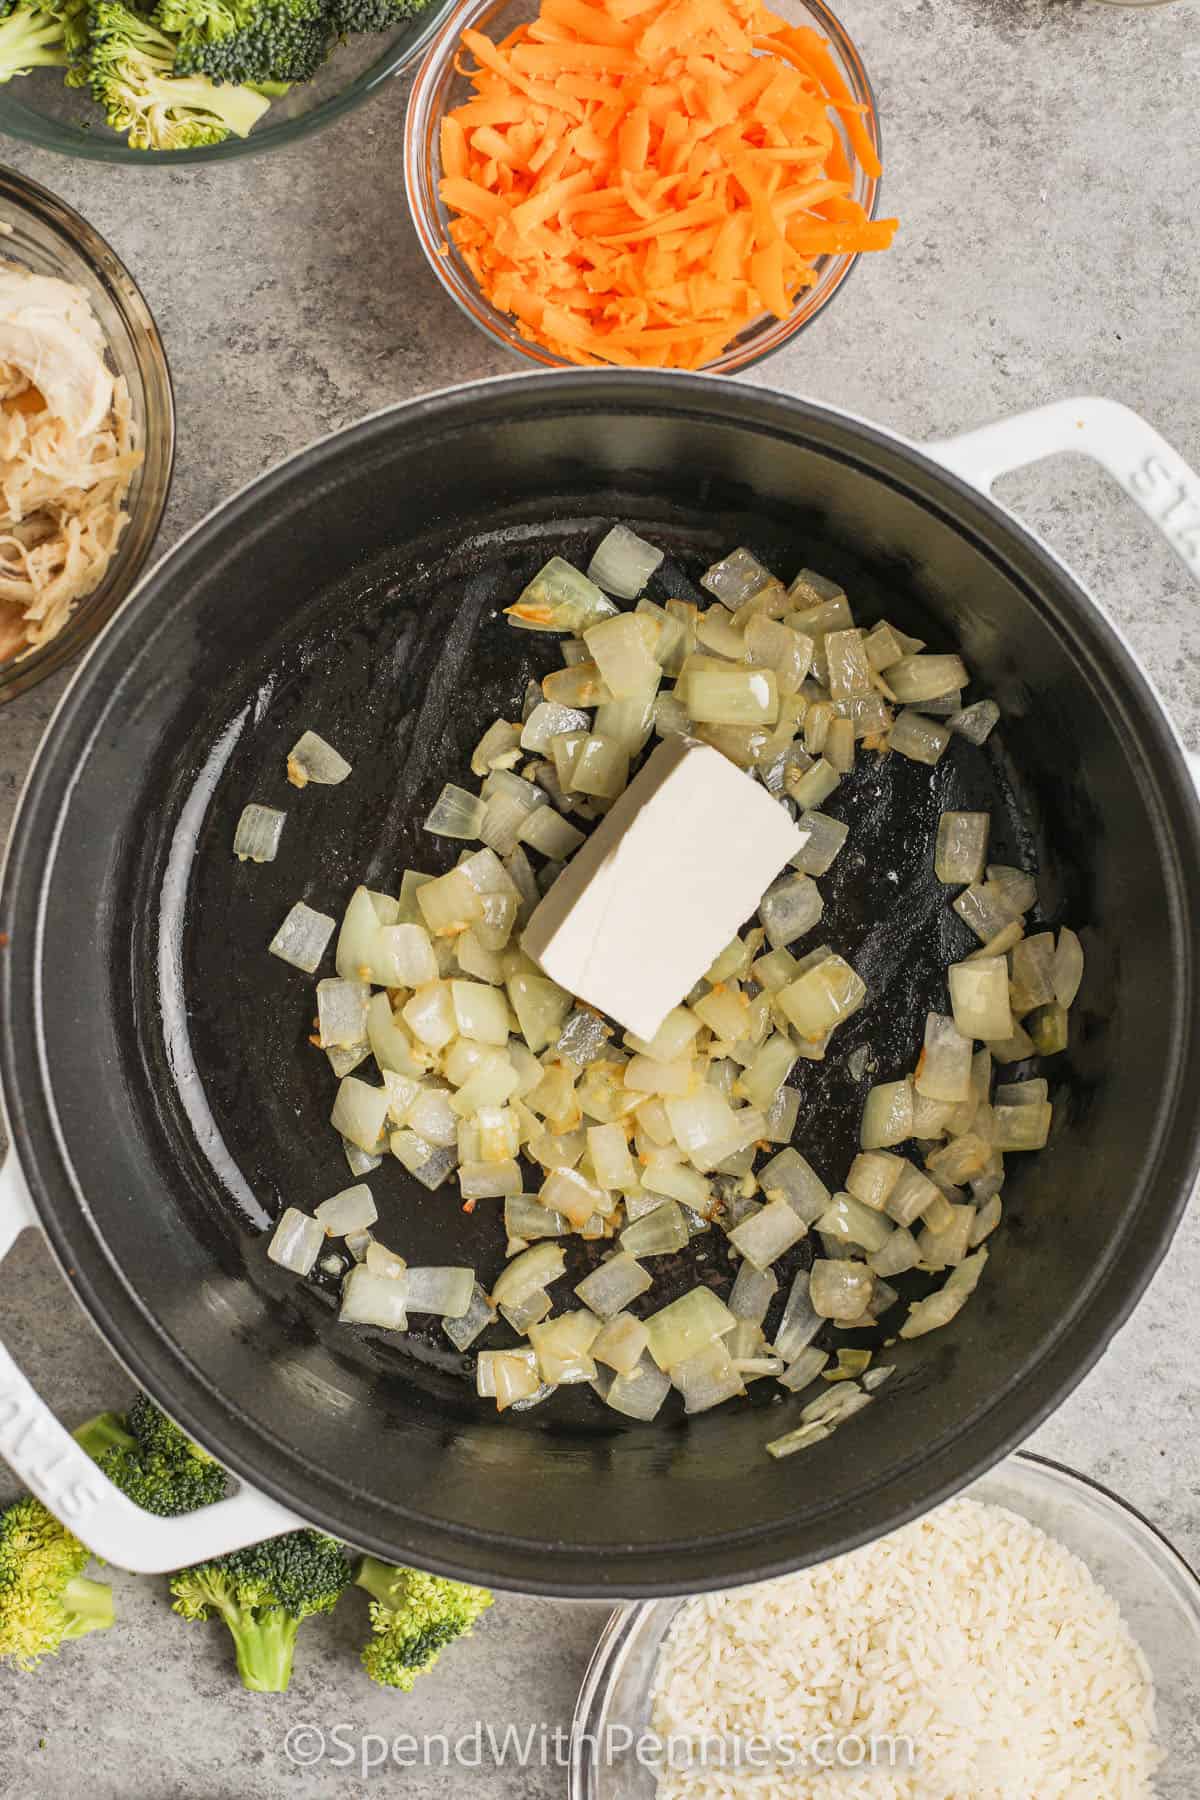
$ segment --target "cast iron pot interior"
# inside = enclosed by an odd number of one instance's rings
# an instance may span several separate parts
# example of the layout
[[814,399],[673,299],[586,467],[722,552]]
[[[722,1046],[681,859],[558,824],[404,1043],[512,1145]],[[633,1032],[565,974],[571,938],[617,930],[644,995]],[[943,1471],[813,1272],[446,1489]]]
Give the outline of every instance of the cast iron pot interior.
[[[593,373],[507,380],[415,402],[323,442],[236,497],[157,569],[98,642],[56,720],[23,806],[3,894],[3,1078],[21,1158],[44,1223],[78,1297],[137,1378],[228,1465],[333,1532],[378,1553],[490,1582],[562,1594],[658,1594],[763,1577],[836,1552],[898,1523],[963,1484],[1028,1432],[1070,1389],[1125,1317],[1168,1242],[1197,1165],[1195,940],[1188,924],[1200,908],[1197,808],[1182,762],[1143,679],[1083,594],[1007,517],[896,440],[822,409],[714,381]],[[264,953],[294,899],[338,915],[357,880],[393,890],[403,867],[448,868],[454,853],[419,828],[444,779],[460,780],[483,723],[517,713],[526,678],[558,663],[552,642],[511,632],[497,613],[552,550],[584,557],[613,519],[633,520],[671,552],[663,591],[683,591],[712,557],[745,542],[787,576],[806,562],[843,580],[862,623],[885,614],[942,650],[957,645],[1006,718],[985,752],[960,743],[936,772],[868,757],[826,808],[857,827],[826,887],[826,936],[863,968],[872,998],[824,1064],[802,1069],[801,1144],[833,1187],[845,1177],[865,1087],[913,1066],[927,1007],[945,1007],[944,965],[973,945],[930,871],[938,812],[953,804],[993,809],[995,857],[1037,866],[1046,919],[1079,926],[1090,957],[1069,1051],[1049,1069],[1058,1118],[1052,1144],[1037,1158],[1011,1157],[1004,1218],[979,1295],[953,1327],[894,1353],[898,1373],[866,1415],[802,1457],[775,1463],[761,1446],[796,1422],[801,1403],[760,1382],[749,1400],[688,1422],[626,1423],[579,1389],[517,1419],[479,1402],[432,1320],[405,1346],[335,1324],[332,1287],[296,1283],[266,1261],[264,1227],[285,1203],[307,1209],[349,1180],[327,1117],[334,1085],[323,1057],[305,1043],[314,1005],[310,981]],[[502,1263],[498,1202],[463,1216],[450,1188],[429,1196],[391,1162],[373,1178],[384,1239],[416,1262],[475,1262],[486,1283]],[[282,780],[284,753],[306,725],[324,732],[355,764],[344,787],[298,793]],[[281,853],[273,866],[237,865],[229,851],[236,817],[251,799],[287,809]],[[854,1083],[844,1064],[856,1044],[873,1045],[878,1068]],[[655,1300],[697,1277],[665,1266]],[[715,1243],[702,1274],[726,1269]],[[596,1247],[572,1245],[579,1273]]]

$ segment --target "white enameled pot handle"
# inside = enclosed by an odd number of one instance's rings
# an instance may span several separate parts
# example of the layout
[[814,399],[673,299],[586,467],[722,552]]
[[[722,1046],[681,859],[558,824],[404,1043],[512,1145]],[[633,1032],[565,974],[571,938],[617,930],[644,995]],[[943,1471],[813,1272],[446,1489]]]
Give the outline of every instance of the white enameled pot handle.
[[[1124,404],[1100,397],[1068,398],[1003,419],[958,436],[925,444],[926,451],[957,475],[985,492],[1002,476],[1056,453],[1072,452],[1086,455],[1107,470],[1156,528],[1196,582],[1200,582],[1200,477],[1152,426]],[[1188,753],[1188,762],[1200,787],[1200,755]]]
[[[304,1521],[245,1484],[235,1495],[196,1512],[176,1518],[160,1518],[142,1510],[111,1484],[42,1400],[0,1342],[0,1455],[21,1479],[97,1556],[120,1568],[144,1574],[167,1572],[300,1527]],[[22,1231],[39,1223],[14,1151],[0,1167],[0,1261]]]

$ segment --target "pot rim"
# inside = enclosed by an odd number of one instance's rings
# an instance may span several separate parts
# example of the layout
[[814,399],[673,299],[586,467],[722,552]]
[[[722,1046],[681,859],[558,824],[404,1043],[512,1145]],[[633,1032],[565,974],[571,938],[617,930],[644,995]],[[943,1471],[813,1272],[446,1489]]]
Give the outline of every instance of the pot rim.
[[[68,775],[58,726],[71,719],[86,733],[92,671],[175,569],[202,555],[209,537],[323,464],[334,449],[367,451],[403,421],[413,428],[466,411],[465,423],[480,428],[479,411],[510,413],[509,400],[587,411],[597,396],[608,406],[687,417],[709,416],[764,435],[806,437],[825,455],[905,490],[1033,593],[1033,579],[1051,583],[1070,616],[1076,658],[1099,664],[1135,717],[1158,783],[1144,801],[1171,821],[1159,837],[1171,849],[1176,894],[1200,887],[1200,804],[1174,724],[1128,646],[1065,564],[1005,509],[904,437],[841,410],[704,375],[589,371],[503,376],[398,402],[287,457],[211,511],[143,576],[90,649],[58,704],[23,789],[0,877],[0,925],[18,943],[34,943],[45,898],[45,846],[54,844]],[[371,1519],[353,1522],[349,1489],[321,1471],[318,1493],[295,1446],[274,1440],[241,1415],[169,1339],[118,1270],[71,1179],[38,1038],[37,963],[9,954],[0,959],[0,1092],[8,1109],[11,1137],[51,1251],[77,1300],[130,1374],[236,1474],[315,1524],[384,1557],[402,1553],[434,1572],[550,1596],[593,1600],[618,1594],[652,1598],[697,1591],[697,1559],[705,1588],[768,1579],[798,1566],[785,1525],[751,1526],[685,1546],[647,1547],[597,1555],[588,1547],[540,1544],[505,1533],[457,1526],[370,1497]],[[1200,1108],[1171,1118],[1163,1098],[1142,1193],[1143,1208],[1155,1194],[1156,1215],[1099,1270],[1067,1333],[1015,1371],[1007,1388],[933,1455],[915,1452],[888,1486],[905,1485],[905,1498],[881,1524],[871,1495],[840,1511],[826,1555],[848,1550],[921,1514],[990,1468],[1046,1418],[1087,1373],[1133,1310],[1167,1248],[1200,1170]]]

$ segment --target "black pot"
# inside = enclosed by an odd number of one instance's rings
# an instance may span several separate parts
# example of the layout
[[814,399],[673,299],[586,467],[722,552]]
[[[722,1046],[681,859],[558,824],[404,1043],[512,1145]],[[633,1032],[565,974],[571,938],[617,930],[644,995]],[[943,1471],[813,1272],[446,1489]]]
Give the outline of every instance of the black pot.
[[[16,1154],[37,1216],[79,1301],[139,1382],[232,1469],[285,1508],[379,1554],[463,1577],[561,1595],[656,1595],[767,1577],[840,1551],[895,1526],[957,1489],[1019,1442],[1073,1387],[1128,1315],[1167,1246],[1192,1184],[1199,1150],[1196,916],[1200,915],[1200,815],[1185,756],[1133,658],[1068,572],[998,507],[911,445],[833,411],[713,380],[597,372],[504,380],[413,402],[328,439],[263,477],[199,527],[148,577],[96,644],[60,708],[26,788],[0,896],[2,1072]],[[325,1117],[333,1087],[322,1058],[304,1046],[312,990],[264,948],[293,899],[336,913],[363,872],[379,887],[431,851],[418,823],[444,779],[458,778],[482,724],[512,709],[527,676],[556,660],[538,639],[513,638],[494,614],[552,548],[578,553],[613,518],[641,520],[683,573],[742,541],[787,573],[804,562],[842,578],[865,621],[884,612],[943,649],[957,644],[1007,719],[986,756],[880,776],[862,840],[873,848],[831,907],[874,982],[859,1039],[876,1045],[881,1080],[912,1066],[926,1006],[944,1003],[943,968],[961,948],[943,891],[929,895],[928,846],[941,806],[983,793],[1009,856],[1036,857],[1047,912],[1081,927],[1090,958],[1070,1052],[1052,1065],[1058,1128],[1043,1155],[1017,1159],[982,1288],[952,1327],[896,1352],[897,1376],[864,1415],[800,1458],[775,1463],[761,1446],[796,1421],[800,1403],[765,1393],[688,1422],[633,1426],[579,1391],[515,1419],[478,1403],[436,1330],[402,1349],[334,1323],[332,1293],[290,1280],[266,1262],[262,1227],[283,1202],[309,1207],[348,1180]],[[415,1260],[500,1265],[500,1229],[404,1182],[381,1170],[385,1233]],[[229,1527],[178,1520],[171,1541],[118,1534],[95,1483],[75,1508],[80,1531],[132,1564],[180,1562]],[[841,1178],[856,1126],[856,1090],[833,1058],[803,1110],[827,1178]],[[282,753],[310,723],[347,751],[356,773],[344,787],[298,794],[281,783]],[[288,808],[281,854],[270,867],[237,866],[228,852],[238,811],[252,798]],[[0,1364],[0,1448],[60,1503],[70,1462],[35,1469],[18,1426],[34,1403]],[[267,1505],[241,1513],[237,1532],[283,1528],[290,1514]],[[900,890],[878,881],[882,854],[900,871]]]

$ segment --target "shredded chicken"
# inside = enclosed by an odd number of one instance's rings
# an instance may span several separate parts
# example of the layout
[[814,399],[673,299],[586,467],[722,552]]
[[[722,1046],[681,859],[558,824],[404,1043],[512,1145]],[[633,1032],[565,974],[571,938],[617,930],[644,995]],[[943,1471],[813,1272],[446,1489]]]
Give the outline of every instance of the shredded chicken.
[[34,275],[12,263],[0,263],[0,661],[25,655],[50,641],[62,628],[76,602],[95,591],[107,571],[128,518],[125,508],[131,478],[141,463],[125,380],[111,375],[103,360],[104,337],[83,292],[63,281]]

